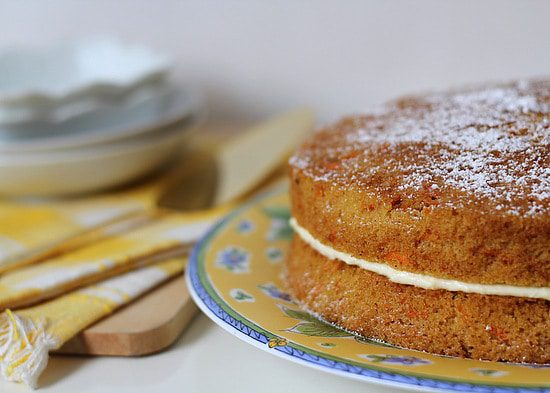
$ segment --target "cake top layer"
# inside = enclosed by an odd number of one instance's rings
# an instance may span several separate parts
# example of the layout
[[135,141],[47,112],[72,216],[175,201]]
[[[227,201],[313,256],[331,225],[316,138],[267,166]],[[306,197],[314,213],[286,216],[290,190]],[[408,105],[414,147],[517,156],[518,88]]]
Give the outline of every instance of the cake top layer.
[[533,80],[445,93],[405,97],[389,103],[370,114],[350,117],[318,131],[305,142],[290,160],[291,165],[317,180],[379,194],[390,199],[396,208],[421,208],[427,205],[457,207],[473,204],[487,208],[496,213],[525,216],[548,215],[550,203],[550,80]]

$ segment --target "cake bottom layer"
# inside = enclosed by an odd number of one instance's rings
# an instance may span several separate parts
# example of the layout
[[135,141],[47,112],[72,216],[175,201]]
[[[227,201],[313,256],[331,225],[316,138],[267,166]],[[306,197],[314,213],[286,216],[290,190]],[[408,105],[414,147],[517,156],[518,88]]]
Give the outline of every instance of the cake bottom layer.
[[394,283],[382,276],[337,260],[331,260],[320,254],[295,235],[290,249],[285,268],[286,281],[292,294],[307,309],[318,314],[328,321],[366,337],[379,339],[394,345],[438,354],[496,361],[539,363],[550,363],[550,300],[488,295],[438,290],[427,290],[413,286]]

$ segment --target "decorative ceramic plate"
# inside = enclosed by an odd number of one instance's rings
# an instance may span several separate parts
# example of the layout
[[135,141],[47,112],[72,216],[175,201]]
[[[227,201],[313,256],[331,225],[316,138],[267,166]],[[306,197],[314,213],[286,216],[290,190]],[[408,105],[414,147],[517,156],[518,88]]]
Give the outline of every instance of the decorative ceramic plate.
[[285,189],[262,197],[233,213],[216,225],[194,249],[187,274],[188,285],[197,304],[214,322],[247,342],[267,351],[298,363],[350,378],[420,391],[437,391],[444,390],[468,392],[550,392],[550,366],[489,362],[439,356],[393,347],[355,336],[326,323],[301,310],[285,290],[279,274],[293,233],[288,225],[289,207]]

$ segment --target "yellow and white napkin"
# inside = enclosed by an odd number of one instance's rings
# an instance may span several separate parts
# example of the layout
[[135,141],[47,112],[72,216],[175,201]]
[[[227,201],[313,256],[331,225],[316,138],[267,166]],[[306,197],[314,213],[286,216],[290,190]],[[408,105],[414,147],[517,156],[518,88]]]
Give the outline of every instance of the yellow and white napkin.
[[185,260],[180,258],[157,263],[86,287],[33,307],[15,311],[5,310],[0,316],[0,370],[4,378],[10,381],[23,382],[34,388],[41,373],[47,365],[49,351],[57,349],[86,327],[111,313],[119,307],[129,302],[171,277],[182,273]]
[[13,201],[7,200],[0,201],[0,273],[42,260],[60,253],[69,251],[104,236],[103,232],[113,224],[145,212],[155,204],[155,196],[162,184],[161,180],[110,194],[77,199],[71,199],[50,201],[36,200]]
[[22,307],[57,296],[74,289],[136,268],[145,264],[154,262],[172,255],[186,253],[191,245],[211,224],[214,217],[205,216],[200,220],[191,219],[185,216],[170,214],[159,214],[161,215],[140,227],[124,233],[111,236],[55,258],[39,263],[8,272],[0,277],[0,309]]

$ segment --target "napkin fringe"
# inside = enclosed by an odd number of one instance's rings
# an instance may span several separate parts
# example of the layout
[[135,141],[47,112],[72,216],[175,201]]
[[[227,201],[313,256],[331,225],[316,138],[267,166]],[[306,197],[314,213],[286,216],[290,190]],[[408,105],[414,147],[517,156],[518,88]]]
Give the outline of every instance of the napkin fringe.
[[23,382],[35,390],[38,378],[46,366],[48,361],[48,352],[58,347],[58,340],[54,337],[47,333],[47,321],[43,321],[35,322],[30,318],[18,315],[6,309],[0,316],[0,371],[5,379],[14,382]]

